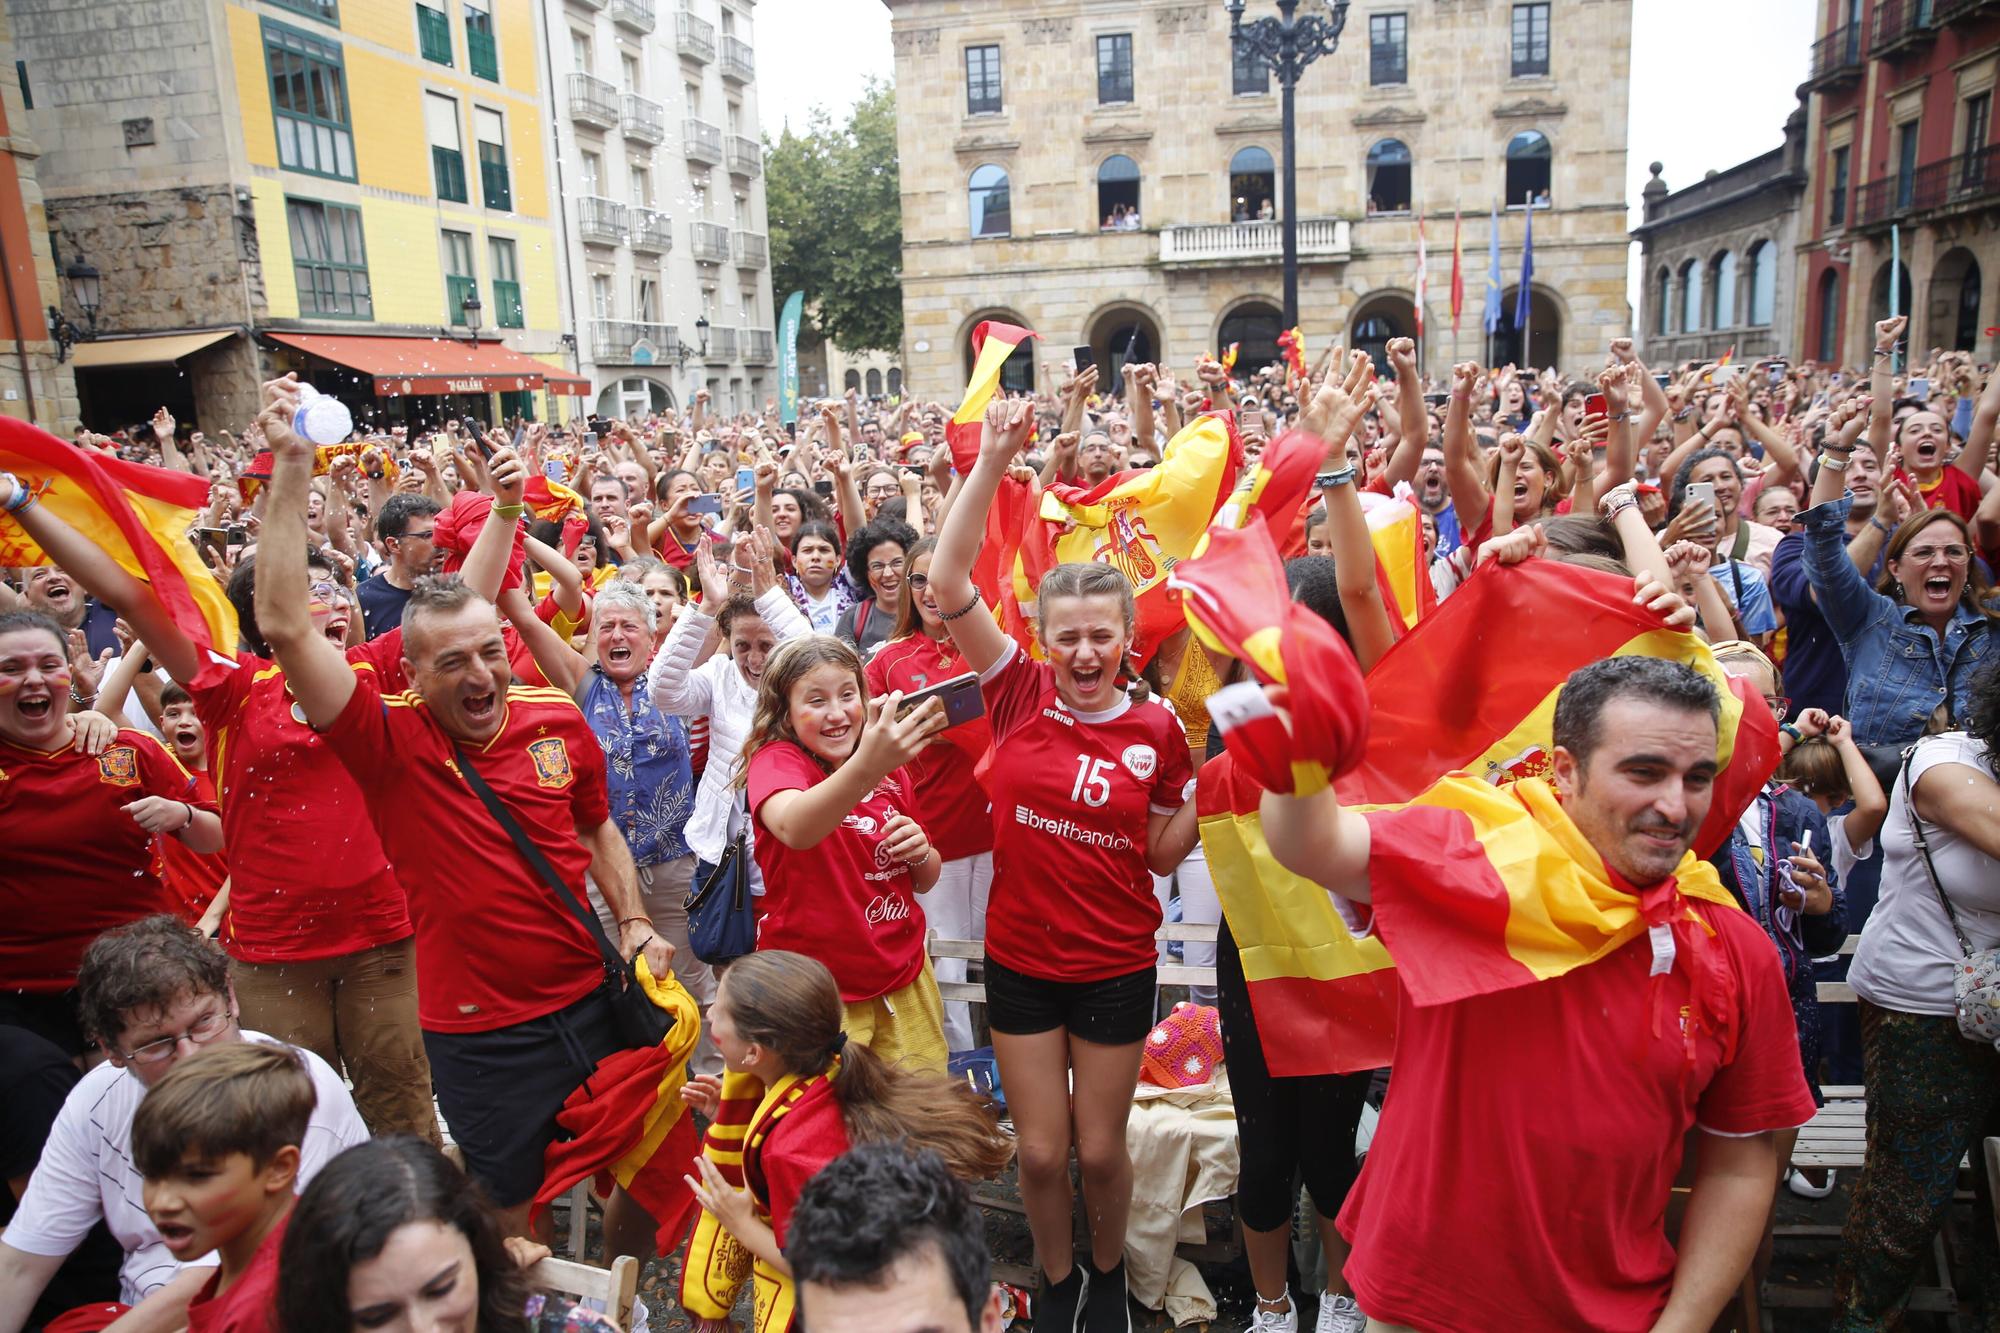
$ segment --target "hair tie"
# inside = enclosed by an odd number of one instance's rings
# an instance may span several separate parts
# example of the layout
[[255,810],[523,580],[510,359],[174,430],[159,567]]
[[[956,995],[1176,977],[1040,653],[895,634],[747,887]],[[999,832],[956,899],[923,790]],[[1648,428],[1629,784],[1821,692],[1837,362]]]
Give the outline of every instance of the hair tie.
[[844,1030],[836,1033],[835,1037],[828,1044],[828,1050],[829,1056],[836,1056],[840,1055],[848,1041],[848,1035]]

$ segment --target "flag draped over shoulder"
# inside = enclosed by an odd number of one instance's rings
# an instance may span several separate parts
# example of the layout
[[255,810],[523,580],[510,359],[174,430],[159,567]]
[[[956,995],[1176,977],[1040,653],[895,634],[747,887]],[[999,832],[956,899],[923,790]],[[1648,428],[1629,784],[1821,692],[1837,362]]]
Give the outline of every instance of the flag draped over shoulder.
[[1553,714],[1560,687],[1571,671],[1603,657],[1638,654],[1682,662],[1712,679],[1721,700],[1718,746],[1720,764],[1711,809],[1693,849],[1705,857],[1722,844],[1741,812],[1774,771],[1779,755],[1775,722],[1761,700],[1746,706],[1747,687],[1721,673],[1706,645],[1693,634],[1663,626],[1658,616],[1633,602],[1630,579],[1544,559],[1516,565],[1483,567],[1377,663],[1370,673],[1370,730],[1365,756],[1338,786],[1342,804],[1395,803],[1414,799],[1442,775],[1461,770],[1496,784],[1548,774],[1551,758]]
[[[111,455],[81,449],[27,423],[0,417],[0,470],[12,472],[41,497],[38,502],[113,558],[125,571],[146,582],[174,621],[202,649],[233,657],[239,640],[235,610],[187,534],[209,501],[210,483],[194,474],[126,462]],[[0,514],[0,565],[37,566],[54,563],[16,521]]]
[[531,1206],[531,1219],[578,1182],[593,1176],[604,1193],[615,1180],[657,1222],[657,1252],[670,1253],[687,1231],[699,1206],[684,1178],[701,1141],[680,1092],[687,1082],[688,1063],[701,1032],[697,1003],[671,974],[656,981],[642,956],[634,962],[638,980],[655,1004],[672,1015],[673,1023],[665,1038],[656,1046],[620,1051],[606,1058],[568,1098],[557,1116],[557,1125],[575,1137],[551,1143],[545,1153],[545,1179]]
[[1096,560],[1120,569],[1131,583],[1138,614],[1134,650],[1142,663],[1182,622],[1177,593],[1167,585],[1169,573],[1192,553],[1210,521],[1234,487],[1242,461],[1242,447],[1231,416],[1209,414],[1190,422],[1168,443],[1157,467],[1122,472],[1089,489],[1058,483],[1043,493],[1039,509],[1040,531],[1033,551],[1024,547],[1016,575],[1016,592],[1022,604],[1031,603],[1040,574],[1055,564]]

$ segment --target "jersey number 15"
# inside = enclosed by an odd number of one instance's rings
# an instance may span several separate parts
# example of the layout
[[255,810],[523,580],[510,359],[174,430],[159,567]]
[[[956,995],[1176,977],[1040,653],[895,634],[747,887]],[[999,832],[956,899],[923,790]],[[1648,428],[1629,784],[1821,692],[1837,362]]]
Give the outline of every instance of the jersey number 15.
[[1095,807],[1102,807],[1107,803],[1110,795],[1109,774],[1113,768],[1113,760],[1080,753],[1077,757],[1078,770],[1071,796],[1072,801]]

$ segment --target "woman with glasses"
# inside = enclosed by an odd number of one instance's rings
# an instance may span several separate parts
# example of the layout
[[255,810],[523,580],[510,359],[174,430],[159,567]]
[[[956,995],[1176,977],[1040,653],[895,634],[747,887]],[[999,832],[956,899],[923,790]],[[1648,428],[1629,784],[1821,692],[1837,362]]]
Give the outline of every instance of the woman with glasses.
[[848,608],[838,620],[834,634],[855,646],[865,661],[893,634],[904,597],[904,580],[908,549],[917,542],[919,535],[910,525],[894,520],[871,521],[848,540],[846,557],[849,574],[855,586],[868,588],[869,596]]

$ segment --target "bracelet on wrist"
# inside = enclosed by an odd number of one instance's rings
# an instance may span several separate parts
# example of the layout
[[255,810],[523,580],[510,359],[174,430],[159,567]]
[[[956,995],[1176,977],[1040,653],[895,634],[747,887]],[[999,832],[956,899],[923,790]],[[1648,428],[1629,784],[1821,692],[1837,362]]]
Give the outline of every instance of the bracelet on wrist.
[[650,927],[654,926],[652,919],[646,915],[636,915],[619,919],[617,924],[620,928],[633,922],[644,922]]
[[182,803],[186,812],[186,818],[182,826],[176,831],[177,835],[186,832],[191,826],[194,821],[196,813],[190,803],[183,801]]
[[11,473],[0,473],[12,484],[13,494],[4,508],[4,512],[10,515],[18,514],[37,503],[38,497],[34,489],[16,475]]
[[504,519],[519,519],[525,510],[525,506],[522,502],[504,505],[495,504],[492,513]]
[[1623,422],[1629,419],[1632,414],[1628,411],[1622,411],[1615,413],[1607,414],[1606,420],[1610,422]]
[[1805,739],[1800,729],[1790,722],[1786,721],[1779,724],[1778,730],[1784,735],[1789,737],[1795,745],[1800,743]]
[[83,695],[72,685],[69,694],[72,703],[81,709],[88,709],[93,706],[97,697],[94,693],[87,697]]
[[1320,490],[1340,485],[1353,483],[1357,472],[1352,465],[1317,474],[1315,478],[1315,486]]
[[1869,526],[1873,527],[1885,536],[1891,535],[1893,530],[1890,526],[1882,521],[1879,516],[1871,515],[1868,521]]
[[1849,468],[1851,459],[1836,455],[1822,453],[1819,458],[1820,465],[1825,469],[1839,473],[1843,473]]
[[954,612],[939,612],[940,621],[948,622],[962,618],[972,613],[983,606],[983,598],[979,591],[975,588],[971,599],[966,606]]

